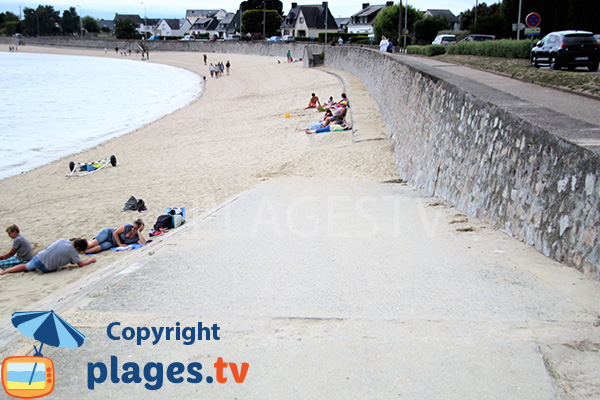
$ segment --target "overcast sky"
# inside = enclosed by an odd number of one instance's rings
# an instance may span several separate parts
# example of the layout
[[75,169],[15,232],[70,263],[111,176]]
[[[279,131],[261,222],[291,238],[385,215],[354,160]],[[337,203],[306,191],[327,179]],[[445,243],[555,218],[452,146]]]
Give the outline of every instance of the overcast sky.
[[[19,7],[37,8],[38,5],[52,5],[54,9],[61,12],[71,7],[76,7],[78,14],[85,16],[89,15],[96,18],[113,19],[115,14],[136,14],[143,17],[146,12],[148,18],[184,18],[186,9],[218,9],[222,8],[229,12],[234,12],[239,8],[240,0],[220,0],[216,1],[202,0],[147,0],[143,1],[129,0],[53,0],[16,2],[0,0],[0,12],[11,11],[19,16]],[[449,9],[457,16],[463,11],[470,9],[475,6],[475,1],[463,0],[408,0],[408,4],[420,10],[433,9]],[[363,1],[367,4],[368,0],[364,1],[348,0],[329,0],[329,9],[335,17],[348,17],[361,10]],[[290,10],[292,1],[283,1],[283,10],[286,14]],[[306,1],[294,1],[300,4],[321,4],[321,1],[308,0]],[[374,1],[369,4],[384,4],[386,1]],[[488,5],[498,1],[490,0]]]

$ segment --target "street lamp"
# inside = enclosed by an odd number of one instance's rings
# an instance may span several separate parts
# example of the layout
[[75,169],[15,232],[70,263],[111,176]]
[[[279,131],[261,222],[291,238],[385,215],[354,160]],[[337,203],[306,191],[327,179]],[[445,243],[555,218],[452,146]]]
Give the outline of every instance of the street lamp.
[[147,26],[147,16],[146,3],[144,2],[139,3],[144,5],[144,32],[146,32]]
[[80,27],[80,37],[81,39],[83,35],[82,20],[82,9],[80,5],[77,5],[78,8],[79,6],[80,13],[79,17]]

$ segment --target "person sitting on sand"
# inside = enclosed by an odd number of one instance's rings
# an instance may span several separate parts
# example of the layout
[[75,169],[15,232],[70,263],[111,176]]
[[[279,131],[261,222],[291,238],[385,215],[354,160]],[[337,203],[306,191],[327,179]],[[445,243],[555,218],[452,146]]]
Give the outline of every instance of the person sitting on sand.
[[146,240],[142,234],[145,225],[141,219],[137,219],[133,224],[127,224],[116,229],[108,228],[104,229],[91,241],[87,245],[86,253],[97,253],[115,247],[125,247],[131,244],[145,244]]
[[317,108],[317,103],[319,108],[320,106],[321,108],[321,104],[318,97],[317,97],[315,93],[312,93],[311,96],[312,96],[307,107],[304,109]]
[[6,230],[10,238],[13,239],[13,244],[10,251],[0,257],[0,269],[6,269],[21,264],[29,262],[34,256],[30,242],[25,237],[20,234],[20,230],[18,226],[12,223]]
[[82,252],[86,250],[88,242],[84,239],[75,239],[71,241],[64,239],[59,239],[47,248],[43,250],[35,256],[27,263],[20,264],[0,272],[0,276],[7,273],[26,272],[31,271],[36,269],[43,273],[56,271],[60,267],[72,263],[77,265],[83,267],[96,262],[95,258],[82,262],[79,256],[78,252]]
[[322,125],[325,126],[329,125],[331,123],[339,123],[343,121],[344,121],[346,115],[347,109],[347,103],[344,99],[344,101],[340,101],[339,105],[341,107],[333,111],[333,115],[330,117],[325,118]]
[[326,132],[340,131],[350,129],[350,126],[344,121],[342,121],[342,122],[338,124],[334,124],[334,123],[328,125],[317,129],[307,129],[305,130],[306,134],[317,134],[321,133]]

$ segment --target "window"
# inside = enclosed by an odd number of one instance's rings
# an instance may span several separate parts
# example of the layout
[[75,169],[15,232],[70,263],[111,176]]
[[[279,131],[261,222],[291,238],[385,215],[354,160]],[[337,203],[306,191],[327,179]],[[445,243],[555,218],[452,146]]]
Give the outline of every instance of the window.
[[302,24],[304,24],[304,18],[302,17],[299,18],[299,23]]

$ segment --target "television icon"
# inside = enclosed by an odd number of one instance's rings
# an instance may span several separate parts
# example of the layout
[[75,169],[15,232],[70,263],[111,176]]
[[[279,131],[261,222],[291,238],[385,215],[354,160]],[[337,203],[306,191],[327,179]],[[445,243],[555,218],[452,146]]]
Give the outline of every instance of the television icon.
[[3,360],[1,373],[2,383],[5,391],[9,396],[23,399],[27,399],[43,397],[49,394],[53,391],[55,383],[54,366],[52,360],[45,357],[24,356],[20,357],[8,357]]

